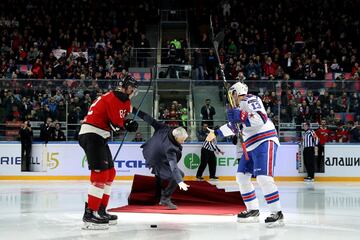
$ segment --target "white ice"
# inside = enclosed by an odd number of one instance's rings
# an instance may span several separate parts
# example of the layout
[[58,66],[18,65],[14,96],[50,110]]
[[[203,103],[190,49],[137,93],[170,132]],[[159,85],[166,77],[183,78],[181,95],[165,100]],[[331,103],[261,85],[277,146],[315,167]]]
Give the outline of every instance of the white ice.
[[[261,203],[261,223],[250,224],[236,223],[236,216],[185,215],[118,213],[118,225],[112,227],[108,230],[97,231],[81,230],[84,202],[87,196],[88,183],[84,181],[0,181],[0,240],[63,239],[142,239],[171,240],[194,239],[208,240],[237,239],[264,240],[270,239],[279,240],[305,239],[316,240],[341,240],[360,239],[360,183],[327,183],[279,182],[279,189],[285,220],[286,227],[271,229],[266,228],[263,221],[269,213],[265,205],[261,192],[257,186],[256,190]],[[118,181],[114,185],[110,203],[110,207],[116,207],[126,205],[132,182]],[[229,191],[236,191],[237,187],[235,182],[224,182],[218,181],[217,185]],[[153,224],[157,224],[158,228],[149,228]]]

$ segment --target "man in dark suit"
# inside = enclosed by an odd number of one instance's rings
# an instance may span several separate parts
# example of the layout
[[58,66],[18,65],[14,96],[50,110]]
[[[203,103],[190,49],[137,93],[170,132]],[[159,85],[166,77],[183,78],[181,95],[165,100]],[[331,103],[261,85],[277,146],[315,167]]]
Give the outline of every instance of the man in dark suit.
[[21,171],[30,171],[31,153],[32,146],[33,134],[30,123],[29,121],[25,121],[22,125],[20,131],[19,129],[19,133],[21,144]]
[[183,180],[184,174],[178,167],[177,164],[180,160],[182,155],[182,145],[188,136],[188,135],[185,129],[181,127],[173,128],[157,121],[147,114],[135,108],[133,108],[132,112],[149,124],[156,130],[153,136],[140,147],[143,148],[143,155],[146,162],[146,166],[151,169],[152,173],[155,174],[156,178],[160,180],[168,180],[169,182],[166,188],[161,191],[160,205],[166,206],[169,209],[177,209],[176,205],[171,202],[171,196],[178,186],[179,186],[181,190],[187,191],[189,185],[185,184]]
[[205,101],[205,105],[201,108],[202,122],[202,124],[207,123],[210,128],[213,128],[214,123],[213,121],[213,117],[216,113],[215,108],[209,104],[211,103],[210,99],[206,99]]
[[53,140],[55,128],[54,124],[52,120],[52,118],[48,117],[44,123],[40,125],[40,140],[45,142],[46,145],[48,142]]

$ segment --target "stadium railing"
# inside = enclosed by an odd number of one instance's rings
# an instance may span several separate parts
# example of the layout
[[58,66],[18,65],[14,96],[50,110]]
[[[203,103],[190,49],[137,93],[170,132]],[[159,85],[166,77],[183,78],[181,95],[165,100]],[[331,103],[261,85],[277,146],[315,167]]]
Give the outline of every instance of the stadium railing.
[[[77,133],[80,127],[79,119],[71,118],[71,112],[77,104],[77,97],[80,99],[80,106],[88,106],[92,103],[82,103],[81,97],[89,92],[92,101],[101,94],[115,88],[120,80],[72,80],[64,79],[60,80],[38,79],[1,79],[0,84],[0,141],[18,140],[18,131],[22,121],[26,116],[22,115],[22,101],[24,96],[30,96],[33,110],[29,112],[30,120],[34,130],[35,140],[39,137],[40,126],[44,119],[43,108],[49,104],[46,95],[51,94],[56,100],[63,97],[54,96],[58,90],[63,95],[64,113],[53,117],[59,121],[64,132],[67,140],[76,140]],[[293,80],[289,81],[277,80],[245,80],[249,87],[249,92],[259,95],[265,103],[265,98],[271,98],[272,106],[269,115],[277,127],[281,141],[300,141],[302,121],[297,118],[298,112],[301,102],[306,100],[306,95],[311,89],[315,99],[327,99],[329,95],[334,95],[334,121],[328,124],[335,131],[339,124],[344,124],[349,121],[357,122],[359,118],[359,82],[354,80],[322,80],[318,81],[312,80]],[[217,80],[211,81],[189,80],[193,86],[191,94],[194,104],[193,112],[187,120],[189,126],[195,126],[188,129],[191,133],[191,141],[197,141],[196,133],[201,127],[200,107],[204,102],[193,96],[197,94],[197,89],[203,89],[204,93],[209,88],[213,92],[207,92],[207,96],[217,99],[217,113],[214,119],[214,125],[221,125],[226,122],[226,103],[222,81]],[[290,101],[286,95],[288,91],[293,95],[292,99],[296,114],[291,118],[283,116],[281,112],[283,108],[291,109],[284,102],[284,97]],[[146,140],[151,134],[151,129],[141,120],[139,130]],[[155,102],[155,96],[151,96],[147,103],[150,107],[143,109],[151,113],[159,107],[152,106]],[[150,81],[139,81],[141,91],[144,95]],[[305,120],[313,123],[311,127],[316,128],[318,119],[313,116]],[[156,93],[156,88],[160,83],[150,85],[150,95]],[[113,140],[120,140],[124,133],[117,136],[112,136]],[[185,81],[173,79],[174,89],[178,82]],[[126,141],[132,141],[135,135],[129,135]],[[86,113],[87,109],[82,109],[81,119]],[[320,116],[329,120],[329,114]],[[230,85],[235,81],[229,81]],[[155,117],[160,116],[156,112]],[[167,118],[162,121],[167,122]],[[181,120],[178,121],[181,126]]]

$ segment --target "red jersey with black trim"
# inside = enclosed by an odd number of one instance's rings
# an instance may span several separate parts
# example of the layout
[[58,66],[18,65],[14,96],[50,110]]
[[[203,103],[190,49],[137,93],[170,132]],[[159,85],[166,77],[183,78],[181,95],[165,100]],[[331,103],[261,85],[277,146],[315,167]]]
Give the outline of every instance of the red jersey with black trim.
[[331,133],[332,133],[329,129],[325,128],[321,128],[321,127],[315,131],[316,134],[319,138],[319,143],[320,145],[324,145],[327,141],[328,142],[332,141]]
[[111,131],[112,129],[110,125],[111,123],[115,127],[124,127],[125,117],[129,114],[130,110],[131,103],[129,99],[123,102],[119,98],[115,96],[114,92],[111,91],[99,97],[94,101],[90,107],[86,117],[84,119],[84,123],[86,123],[99,128],[107,131]]

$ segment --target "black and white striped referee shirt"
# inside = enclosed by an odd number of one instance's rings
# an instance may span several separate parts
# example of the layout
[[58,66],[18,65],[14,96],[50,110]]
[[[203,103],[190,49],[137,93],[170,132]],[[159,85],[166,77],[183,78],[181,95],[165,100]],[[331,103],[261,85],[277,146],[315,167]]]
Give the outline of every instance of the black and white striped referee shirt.
[[318,143],[319,139],[320,138],[316,137],[316,132],[315,134],[314,130],[309,129],[304,133],[303,138],[303,145],[304,149],[306,147],[315,147]]
[[222,151],[218,148],[216,140],[215,139],[211,141],[207,141],[205,140],[202,146],[202,148],[207,149],[205,150],[220,152]]

